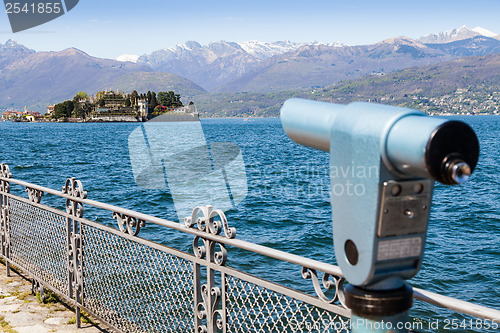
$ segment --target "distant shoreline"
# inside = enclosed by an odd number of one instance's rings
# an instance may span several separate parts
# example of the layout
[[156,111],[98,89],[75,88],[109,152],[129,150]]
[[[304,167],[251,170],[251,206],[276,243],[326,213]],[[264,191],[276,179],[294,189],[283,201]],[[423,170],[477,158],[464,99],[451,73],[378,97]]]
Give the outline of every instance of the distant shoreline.
[[[63,123],[74,124],[80,123],[82,124],[113,123],[117,124],[118,123],[145,123],[149,121],[142,122],[138,121],[14,121],[6,119],[7,120],[1,119],[0,123],[6,122],[17,123],[37,123],[60,124],[65,124]],[[239,119],[243,120],[248,119],[248,120],[261,119],[278,119],[281,117],[242,117],[234,116],[232,117],[200,117],[199,120],[210,120],[233,119]],[[463,117],[489,116],[499,116],[500,114],[482,114],[467,114],[450,114],[428,115],[434,117],[454,117],[458,116]]]

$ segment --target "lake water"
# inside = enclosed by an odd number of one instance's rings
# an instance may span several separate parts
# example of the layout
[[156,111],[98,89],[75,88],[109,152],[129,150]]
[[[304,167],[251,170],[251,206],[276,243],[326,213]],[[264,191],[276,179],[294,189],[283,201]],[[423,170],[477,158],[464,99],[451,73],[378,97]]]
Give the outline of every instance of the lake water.
[[[248,195],[236,208],[226,212],[230,225],[237,228],[238,238],[334,264],[331,213],[329,199],[328,154],[297,145],[286,136],[278,119],[210,119],[201,121],[208,142],[233,142],[241,148],[248,180]],[[481,146],[480,160],[474,175],[467,184],[452,187],[436,184],[424,260],[421,272],[409,282],[420,288],[499,309],[500,295],[500,180],[498,164],[500,160],[500,117],[482,116],[478,117],[454,117],[469,123],[478,135]],[[128,148],[128,136],[140,125],[136,123],[21,123],[1,122],[0,161],[9,164],[14,178],[57,189],[61,188],[67,178],[74,176],[82,181],[89,198],[128,208],[171,220],[177,218],[171,195],[165,190],[146,190],[135,185]],[[300,269],[271,261],[266,258],[251,256],[236,249],[229,249],[228,265],[289,285],[308,286],[300,277]],[[142,237],[174,246],[189,252],[192,245],[189,237],[150,225],[140,233]],[[465,318],[417,301],[411,315],[425,320]],[[91,209],[85,212],[85,217],[114,226],[113,218],[99,211]],[[42,202],[51,204],[51,198],[44,198]],[[53,202],[61,208],[63,203]]]

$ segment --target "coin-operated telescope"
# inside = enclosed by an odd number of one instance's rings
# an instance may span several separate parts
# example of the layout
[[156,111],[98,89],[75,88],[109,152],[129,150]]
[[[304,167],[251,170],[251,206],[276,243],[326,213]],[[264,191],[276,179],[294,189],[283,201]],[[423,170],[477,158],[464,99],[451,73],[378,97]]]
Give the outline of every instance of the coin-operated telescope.
[[294,98],[286,101],[281,110],[281,119],[283,127],[288,136],[297,143],[330,153],[331,198],[335,255],[344,275],[350,284],[346,289],[346,301],[355,315],[364,317],[393,315],[408,310],[412,305],[412,290],[403,282],[418,273],[423,258],[434,180],[449,185],[464,183],[469,179],[477,163],[479,154],[479,143],[473,130],[463,122],[428,116],[416,110],[370,103],[356,102],[346,105],[341,105]]

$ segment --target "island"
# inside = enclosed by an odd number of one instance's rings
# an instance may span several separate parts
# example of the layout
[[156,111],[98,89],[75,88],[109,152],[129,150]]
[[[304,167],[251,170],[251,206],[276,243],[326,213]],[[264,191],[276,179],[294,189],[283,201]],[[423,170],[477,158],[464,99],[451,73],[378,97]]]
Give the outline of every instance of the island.
[[155,93],[151,91],[140,94],[135,90],[128,94],[120,91],[106,90],[90,96],[85,92],[81,91],[76,94],[73,99],[56,104],[47,106],[47,112],[43,115],[37,112],[29,111],[25,107],[24,111],[7,111],[2,114],[2,120],[32,122],[144,122],[160,116],[161,121],[199,121],[199,114],[195,105],[192,101],[185,107],[181,101],[181,96],[173,91]]

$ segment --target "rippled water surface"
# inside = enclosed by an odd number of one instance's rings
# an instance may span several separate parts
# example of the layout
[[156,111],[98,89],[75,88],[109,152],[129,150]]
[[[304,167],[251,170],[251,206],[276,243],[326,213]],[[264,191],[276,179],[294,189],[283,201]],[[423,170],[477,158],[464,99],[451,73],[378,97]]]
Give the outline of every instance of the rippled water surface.
[[[201,121],[208,142],[232,142],[238,145],[243,153],[248,181],[248,196],[236,208],[227,212],[230,225],[237,228],[238,238],[327,262],[335,263],[332,240],[331,210],[329,201],[328,154],[296,145],[285,134],[278,119],[218,119]],[[481,146],[480,162],[472,179],[464,185],[449,187],[436,184],[423,266],[418,275],[409,282],[415,286],[450,296],[500,309],[500,179],[498,165],[500,158],[500,116],[459,117],[472,126],[478,135]],[[172,220],[177,218],[171,197],[166,190],[144,190],[135,185],[131,167],[127,141],[130,133],[140,125],[131,123],[74,124],[70,123],[21,123],[1,122],[0,161],[9,164],[14,178],[57,189],[61,188],[67,178],[74,176],[81,180],[90,198]],[[300,268],[278,263],[230,248],[228,265],[289,285],[307,285],[300,276]],[[141,233],[143,237],[191,252],[192,237],[178,234],[149,224]],[[417,301],[411,315],[425,320],[463,318],[455,314]],[[90,208],[85,213],[87,217],[109,225],[115,225],[110,215]],[[54,206],[63,207],[61,201],[53,201]],[[50,198],[44,199],[43,203],[53,203]]]

